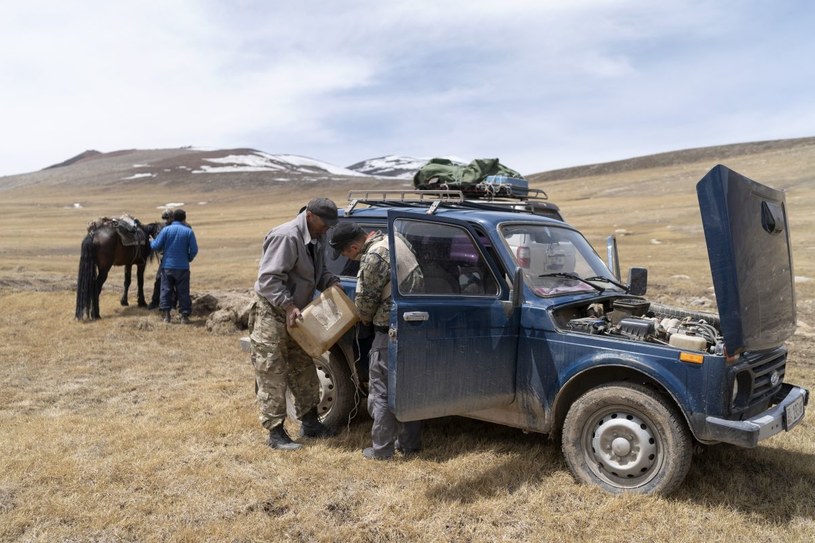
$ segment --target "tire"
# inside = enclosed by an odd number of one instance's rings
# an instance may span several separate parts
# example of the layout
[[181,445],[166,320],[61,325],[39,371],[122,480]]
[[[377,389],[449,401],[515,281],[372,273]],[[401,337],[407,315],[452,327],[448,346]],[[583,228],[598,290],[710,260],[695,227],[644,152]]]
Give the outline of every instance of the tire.
[[629,493],[667,495],[676,489],[686,477],[692,458],[692,441],[684,420],[668,402],[652,390],[642,385],[621,382],[601,386],[590,390],[581,396],[570,408],[563,425],[562,448],[566,460],[577,481],[598,486],[612,494]]
[[[315,366],[320,385],[319,401],[317,407],[319,418],[324,425],[333,428],[344,426],[351,420],[356,413],[356,408],[359,402],[359,395],[351,374],[350,369],[343,356],[330,351],[314,359]],[[290,392],[287,391],[286,397],[287,403],[287,413],[290,419],[297,420]]]

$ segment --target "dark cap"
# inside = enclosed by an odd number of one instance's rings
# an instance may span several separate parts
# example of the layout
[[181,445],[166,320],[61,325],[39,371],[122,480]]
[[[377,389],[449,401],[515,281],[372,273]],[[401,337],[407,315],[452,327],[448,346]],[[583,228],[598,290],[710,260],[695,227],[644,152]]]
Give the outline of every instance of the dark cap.
[[307,204],[306,209],[323,220],[327,225],[332,226],[338,222],[338,213],[336,205],[333,201],[327,198],[319,197],[313,199]]
[[334,253],[332,258],[337,259],[346,246],[359,238],[366,235],[365,231],[357,224],[352,222],[343,222],[334,228],[329,241],[329,245],[333,248]]

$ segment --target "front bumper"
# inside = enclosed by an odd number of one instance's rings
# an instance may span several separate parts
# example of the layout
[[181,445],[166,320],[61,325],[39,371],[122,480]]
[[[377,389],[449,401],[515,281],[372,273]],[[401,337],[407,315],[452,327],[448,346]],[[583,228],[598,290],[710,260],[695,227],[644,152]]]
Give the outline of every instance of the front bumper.
[[791,406],[798,401],[802,401],[805,407],[808,403],[809,392],[805,389],[794,385],[784,383],[773,399],[774,405],[767,410],[749,419],[741,421],[736,421],[710,416],[698,415],[692,419],[696,430],[695,434],[698,440],[704,443],[713,443],[722,442],[748,448],[755,448],[760,441],[764,440],[782,431],[788,431],[803,419],[803,415],[789,425],[786,419],[787,408]]

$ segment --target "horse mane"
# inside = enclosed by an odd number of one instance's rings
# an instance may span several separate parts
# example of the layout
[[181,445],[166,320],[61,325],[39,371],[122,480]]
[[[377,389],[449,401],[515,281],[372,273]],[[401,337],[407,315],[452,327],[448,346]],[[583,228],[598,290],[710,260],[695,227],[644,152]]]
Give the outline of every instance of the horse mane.
[[147,249],[148,251],[146,260],[151,262],[157,259],[156,254],[150,246],[150,239],[155,239],[158,235],[160,231],[164,226],[164,224],[160,222],[154,222],[146,224],[139,223],[139,226],[146,235],[147,239]]

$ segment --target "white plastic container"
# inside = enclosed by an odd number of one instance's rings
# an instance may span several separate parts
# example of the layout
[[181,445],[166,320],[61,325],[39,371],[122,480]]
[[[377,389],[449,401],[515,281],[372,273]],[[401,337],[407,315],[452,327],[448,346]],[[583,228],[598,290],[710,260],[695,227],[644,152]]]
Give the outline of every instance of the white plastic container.
[[354,304],[339,285],[335,285],[324,291],[301,311],[302,319],[298,321],[295,327],[286,327],[291,337],[312,357],[319,357],[339,340],[341,336],[359,321],[359,315]]
[[703,337],[680,334],[675,333],[670,336],[669,343],[672,346],[682,349],[701,351],[705,351],[708,342]]

